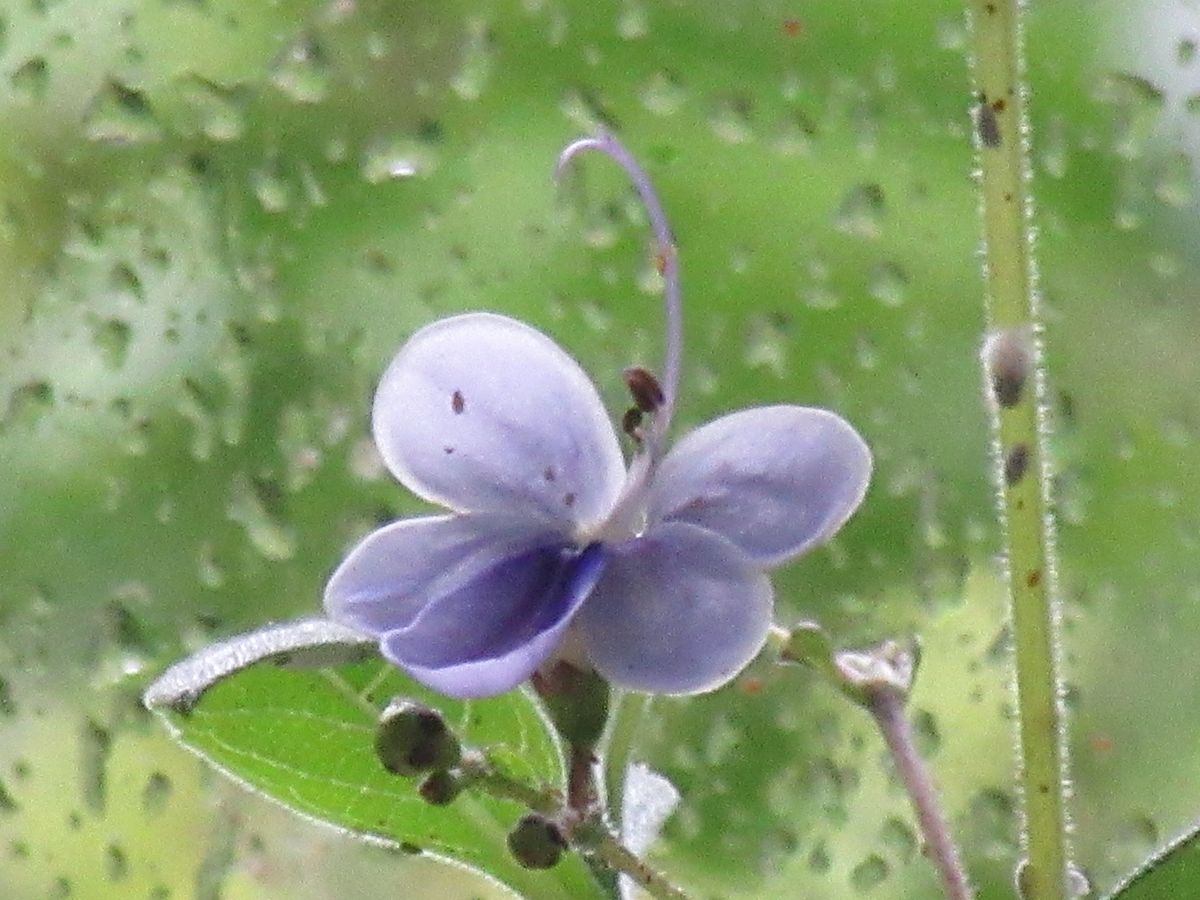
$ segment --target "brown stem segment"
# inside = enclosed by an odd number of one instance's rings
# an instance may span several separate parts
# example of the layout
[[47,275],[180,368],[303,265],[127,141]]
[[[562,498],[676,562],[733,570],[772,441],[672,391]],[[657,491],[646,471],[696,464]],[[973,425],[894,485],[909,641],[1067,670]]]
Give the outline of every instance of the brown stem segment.
[[567,785],[567,801],[569,809],[582,820],[597,813],[599,806],[599,798],[596,771],[597,757],[590,746],[571,746]]

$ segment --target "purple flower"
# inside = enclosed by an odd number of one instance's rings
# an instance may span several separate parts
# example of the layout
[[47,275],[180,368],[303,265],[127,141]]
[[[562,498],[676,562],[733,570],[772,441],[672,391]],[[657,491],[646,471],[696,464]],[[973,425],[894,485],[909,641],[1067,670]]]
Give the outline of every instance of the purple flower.
[[486,696],[513,689],[566,647],[614,684],[642,691],[683,694],[710,690],[728,681],[760,651],[771,625],[773,594],[766,572],[830,538],[860,504],[869,480],[872,455],[851,425],[827,410],[783,405],[747,409],[724,416],[688,434],[666,453],[666,434],[674,404],[680,363],[677,261],[659,205],[644,174],[615,140],[606,136],[575,143],[564,152],[563,163],[582,150],[600,149],[626,167],[647,204],[661,245],[668,302],[668,350],[660,405],[649,402],[651,422],[633,432],[639,447],[627,469],[618,439],[596,389],[578,364],[546,335],[516,320],[486,312],[460,315],[423,327],[403,346],[382,377],[372,409],[374,438],[389,470],[413,493],[449,509],[449,514],[397,521],[368,535],[339,566],[325,590],[325,608],[332,619],[379,638],[382,654],[417,680],[456,698]]

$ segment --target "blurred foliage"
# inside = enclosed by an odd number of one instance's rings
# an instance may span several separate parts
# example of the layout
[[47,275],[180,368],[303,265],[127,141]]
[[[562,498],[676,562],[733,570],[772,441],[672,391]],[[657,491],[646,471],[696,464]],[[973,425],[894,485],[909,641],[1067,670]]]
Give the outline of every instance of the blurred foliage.
[[[847,4],[527,0],[13,0],[0,9],[0,388],[0,890],[15,897],[366,897],[407,884],[405,896],[466,897],[485,889],[419,859],[402,862],[277,812],[210,775],[152,725],[135,700],[148,679],[185,652],[271,619],[313,614],[332,565],[373,524],[421,508],[385,475],[368,439],[368,397],[391,353],[416,326],[453,311],[488,308],[531,320],[576,354],[620,412],[624,365],[658,363],[661,329],[653,261],[635,198],[612,167],[590,161],[556,193],[549,170],[563,142],[601,124],[616,129],[653,172],[680,239],[688,346],[680,427],[747,404],[786,401],[830,406],[858,424],[875,448],[879,472],[865,507],[833,544],[777,577],[780,619],[817,618],[845,645],[916,630],[927,642],[914,710],[983,897],[1008,897],[1017,852],[1003,614],[977,352],[982,324],[963,15],[954,0]],[[1078,859],[1104,888],[1200,810],[1194,636],[1200,628],[1200,381],[1196,167],[1200,24],[1195,3],[1061,0],[1030,5],[1028,24],[1037,214],[1053,415]],[[714,897],[930,897],[934,888],[908,813],[865,720],[810,677],[758,668],[714,696],[653,703],[634,746],[684,793],[656,858]]]

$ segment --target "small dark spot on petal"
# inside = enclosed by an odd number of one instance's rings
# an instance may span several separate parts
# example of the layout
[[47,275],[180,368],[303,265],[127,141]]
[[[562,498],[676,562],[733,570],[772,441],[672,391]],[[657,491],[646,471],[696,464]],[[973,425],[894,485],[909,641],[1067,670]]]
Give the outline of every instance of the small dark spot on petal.
[[465,400],[461,391],[455,390],[452,395],[451,404],[452,409],[455,414],[463,414],[465,407]]
[[554,482],[556,479],[556,472],[553,466],[547,466],[543,472],[543,476],[546,482]]
[[455,448],[451,446],[444,446],[443,451],[446,455],[450,455],[455,452]]
[[576,499],[576,495],[570,492],[564,495],[563,500],[564,504],[568,507],[570,507],[574,505]]

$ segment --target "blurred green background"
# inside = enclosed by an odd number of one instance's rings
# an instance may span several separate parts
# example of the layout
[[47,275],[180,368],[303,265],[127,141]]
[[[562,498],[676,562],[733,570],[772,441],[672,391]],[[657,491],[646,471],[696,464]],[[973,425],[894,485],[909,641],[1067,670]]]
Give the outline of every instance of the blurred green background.
[[[1006,639],[977,352],[982,326],[965,17],[954,0],[700,2],[468,0],[6,0],[0,11],[0,895],[17,898],[463,898],[497,893],[452,869],[360,846],[248,795],[208,771],[140,710],[139,691],[166,665],[209,641],[274,619],[316,613],[325,578],[347,547],[374,524],[422,508],[385,475],[368,437],[372,385],[396,348],[415,327],[453,311],[489,308],[540,325],[581,360],[620,413],[624,365],[658,362],[662,335],[657,282],[641,212],[615,167],[591,158],[557,191],[550,170],[563,143],[600,125],[615,129],[652,172],[680,237],[687,341],[680,427],[744,405],[788,401],[830,406],[856,423],[875,448],[878,473],[865,507],[831,546],[778,574],[779,619],[819,618],[844,645],[919,631],[926,654],[913,710],[983,897],[1009,897],[1017,846]],[[1200,234],[1194,172],[1200,145],[1200,3],[1042,0],[1027,15],[1036,210],[1056,458],[1077,858],[1101,888],[1199,813],[1200,639]],[[802,673],[756,668],[716,695],[656,703],[636,752],[679,785],[685,799],[654,856],[704,897],[929,898],[936,888],[906,807],[865,719]]]

